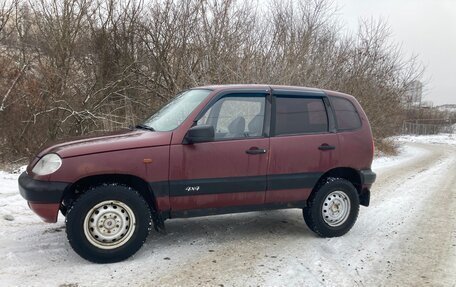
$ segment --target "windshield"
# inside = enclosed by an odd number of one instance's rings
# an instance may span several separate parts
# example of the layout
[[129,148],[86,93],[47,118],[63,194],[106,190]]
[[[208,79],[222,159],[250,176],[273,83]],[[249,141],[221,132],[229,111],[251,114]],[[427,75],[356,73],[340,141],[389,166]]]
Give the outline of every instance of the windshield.
[[201,102],[210,94],[211,90],[196,89],[194,90],[189,90],[181,93],[177,95],[174,99],[143,123],[143,126],[147,126],[147,127],[156,131],[169,131],[173,130],[178,127]]

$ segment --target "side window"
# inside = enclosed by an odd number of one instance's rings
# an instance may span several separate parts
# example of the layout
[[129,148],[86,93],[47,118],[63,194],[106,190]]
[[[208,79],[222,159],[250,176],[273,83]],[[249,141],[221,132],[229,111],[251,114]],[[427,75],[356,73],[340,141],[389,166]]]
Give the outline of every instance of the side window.
[[276,135],[278,135],[312,133],[328,132],[328,119],[325,106],[323,100],[319,98],[290,97],[282,96],[276,96],[276,120],[275,127]]
[[339,130],[350,130],[357,129],[361,127],[361,121],[356,109],[352,103],[348,100],[343,98],[337,97],[331,97],[332,106],[335,112],[336,119]]
[[265,105],[265,96],[228,96],[222,98],[213,105],[196,124],[199,125],[210,125],[214,126],[215,134],[215,139],[229,139],[238,138],[259,137],[263,135],[263,128]]

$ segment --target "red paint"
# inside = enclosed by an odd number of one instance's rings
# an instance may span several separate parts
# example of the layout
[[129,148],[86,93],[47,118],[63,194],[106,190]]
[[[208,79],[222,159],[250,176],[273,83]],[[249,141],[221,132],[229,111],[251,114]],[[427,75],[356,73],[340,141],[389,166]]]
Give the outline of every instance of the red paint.
[[[170,162],[170,180],[181,180],[207,178],[218,178],[252,176],[257,176],[266,175],[268,159],[268,154],[254,155],[249,155],[245,151],[255,146],[269,150],[269,138],[263,138],[261,139],[252,139],[234,140],[214,142],[191,145],[175,145],[171,146]],[[211,198],[210,200],[202,202],[192,199],[192,197],[178,198],[174,197],[170,198],[170,202],[172,209],[179,208],[182,206],[193,206],[197,208],[208,207],[230,206],[234,202],[242,203],[247,200],[249,202],[244,204],[262,204],[264,201],[264,191],[259,193],[263,196],[256,195],[253,199],[242,193],[234,193],[229,196],[229,201],[226,196],[214,195],[203,196],[204,199]],[[189,202],[184,203],[185,199]]]
[[[50,181],[74,182],[88,176],[103,174],[120,174],[137,176],[147,182],[163,181],[168,179],[169,156],[170,145],[165,146],[147,147],[121,150],[85,155],[63,159],[64,163],[61,168],[50,176]],[[145,156],[150,157],[153,161],[147,165],[143,161]],[[152,135],[154,132],[148,132]]]
[[[268,170],[268,174],[289,174],[300,173],[319,172],[324,173],[338,164],[338,139],[336,134],[327,133],[329,134],[316,134],[302,135],[271,137],[271,149],[270,160]],[[288,192],[282,191],[268,191],[266,193],[266,202],[270,203],[275,202],[300,201],[307,199],[310,193],[306,190],[289,190]],[[322,151],[317,148],[323,144],[327,144],[336,146],[336,150],[330,150]]]
[[41,218],[44,222],[53,223],[57,222],[58,213],[60,205],[59,203],[38,203],[28,202],[28,204],[31,210]]
[[158,197],[155,199],[156,203],[156,206],[157,210],[161,212],[170,210],[171,208],[170,203],[170,199],[168,196],[164,196],[162,197]]
[[265,203],[283,203],[296,202],[305,200],[309,197],[312,190],[311,188],[302,188],[301,189],[297,189],[275,190],[268,190],[266,194],[266,199]]
[[330,96],[339,96],[348,99],[355,107],[361,119],[362,125],[360,129],[353,131],[338,132],[337,134],[339,141],[339,152],[341,156],[337,166],[341,167],[349,167],[360,170],[363,169],[370,169],[373,159],[374,148],[373,144],[371,128],[367,116],[358,102],[353,96],[337,92],[324,90]]
[[173,197],[171,203],[172,201],[172,211],[189,210],[195,209],[214,208],[232,206],[253,205],[257,205],[264,202],[264,192],[241,192],[239,193],[225,193],[213,195],[211,194],[203,195],[185,196]]
[[84,154],[90,154],[115,151],[120,150],[131,149],[155,146],[169,145],[171,137],[171,132],[156,132],[152,133],[148,131],[140,130],[124,130],[105,136],[91,137],[68,141],[51,146],[41,151],[38,156],[40,157],[47,153],[51,152],[59,154],[63,158],[77,156]]

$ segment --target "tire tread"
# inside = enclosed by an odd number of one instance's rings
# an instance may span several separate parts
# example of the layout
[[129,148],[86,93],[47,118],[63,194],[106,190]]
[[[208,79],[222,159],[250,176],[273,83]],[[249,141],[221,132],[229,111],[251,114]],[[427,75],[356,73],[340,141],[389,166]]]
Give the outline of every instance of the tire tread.
[[[330,177],[320,183],[311,194],[308,200],[308,205],[303,210],[303,216],[306,223],[310,230],[322,237],[336,237],[341,236],[349,231],[353,226],[357,219],[359,211],[359,197],[356,189],[351,182],[345,179]],[[349,189],[349,193],[352,193],[352,198],[350,215],[346,222],[342,226],[342,228],[332,228],[322,222],[318,216],[319,213],[321,213],[319,204],[322,199],[327,196],[322,194],[327,192],[332,188],[339,187],[343,186]],[[346,194],[348,195],[350,198],[350,194]]]
[[[141,196],[139,192],[126,185],[115,184],[109,183],[111,184],[105,184],[93,186],[79,196],[68,209],[65,221],[66,225],[66,232],[69,243],[75,252],[85,259],[95,263],[111,263],[121,261],[126,259],[134,254],[138,251],[145,241],[151,228],[152,217],[150,209],[145,199]],[[109,191],[114,197],[119,194],[124,195],[128,192],[128,197],[131,197],[139,206],[137,212],[141,213],[144,217],[144,222],[148,222],[146,233],[140,228],[145,228],[145,226],[137,226],[139,234],[138,242],[133,242],[131,248],[127,248],[124,246],[118,247],[122,250],[113,249],[106,252],[106,250],[102,250],[98,253],[91,250],[93,248],[86,248],[81,242],[78,232],[84,232],[73,225],[80,220],[78,209],[82,208],[89,202]]]

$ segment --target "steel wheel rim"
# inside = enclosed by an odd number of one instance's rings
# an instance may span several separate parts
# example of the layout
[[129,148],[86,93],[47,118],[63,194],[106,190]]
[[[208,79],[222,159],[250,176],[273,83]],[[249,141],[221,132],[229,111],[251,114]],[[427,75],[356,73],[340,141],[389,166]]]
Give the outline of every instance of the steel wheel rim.
[[102,249],[112,249],[117,248],[125,244],[133,235],[136,225],[135,217],[133,211],[124,202],[113,200],[109,200],[98,203],[87,212],[84,222],[84,233],[89,242],[95,246]]
[[351,208],[350,200],[346,193],[342,191],[334,191],[327,195],[323,203],[321,211],[322,211],[322,216],[325,223],[332,227],[336,227],[341,225],[345,223],[349,216]]

